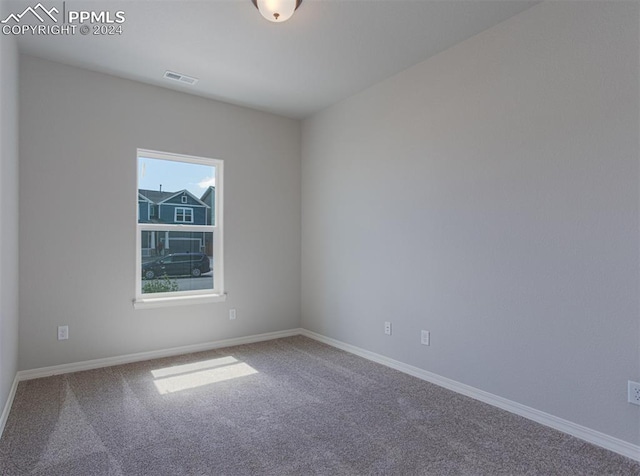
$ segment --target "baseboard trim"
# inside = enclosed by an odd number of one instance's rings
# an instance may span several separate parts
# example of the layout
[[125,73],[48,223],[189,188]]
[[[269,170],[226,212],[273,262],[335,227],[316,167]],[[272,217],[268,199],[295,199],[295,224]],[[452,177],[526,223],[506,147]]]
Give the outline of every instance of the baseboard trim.
[[160,350],[137,353],[66,364],[21,371],[17,372],[16,381],[24,381],[39,378],[118,365],[167,357],[239,345],[254,343],[302,334],[300,328],[286,330],[260,334],[191,345],[176,347]]
[[39,378],[136,362],[233,346],[254,343],[298,335],[302,335],[345,351],[448,389],[518,415],[573,436],[636,461],[640,461],[640,447],[620,439],[524,405],[422,369],[317,333],[303,328],[296,328],[287,330],[171,348],[59,365],[17,372],[0,419],[0,437],[4,430],[19,382]]
[[526,418],[541,424],[571,435],[598,446],[629,458],[636,461],[640,461],[640,446],[625,441],[589,428],[507,399],[419,368],[384,356],[302,328],[299,332],[305,336],[353,354],[413,376],[483,402]]
[[0,438],[4,431],[8,418],[15,396],[17,388],[19,381],[17,374],[14,379],[8,396],[3,409],[2,413],[0,417]]

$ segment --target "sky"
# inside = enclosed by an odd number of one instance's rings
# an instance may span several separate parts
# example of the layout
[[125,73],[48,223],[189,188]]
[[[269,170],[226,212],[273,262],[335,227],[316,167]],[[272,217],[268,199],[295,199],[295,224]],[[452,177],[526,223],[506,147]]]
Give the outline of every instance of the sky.
[[188,163],[146,158],[140,157],[138,163],[138,189],[159,190],[162,183],[162,191],[173,192],[186,189],[194,195],[199,198],[210,185],[215,186],[215,167]]

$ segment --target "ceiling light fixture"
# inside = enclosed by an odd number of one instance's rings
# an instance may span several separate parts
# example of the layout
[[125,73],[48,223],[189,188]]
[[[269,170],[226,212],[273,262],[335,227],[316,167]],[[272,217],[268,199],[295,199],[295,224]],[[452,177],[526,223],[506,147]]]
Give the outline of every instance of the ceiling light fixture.
[[272,22],[280,23],[289,19],[302,2],[302,0],[252,0],[252,2],[260,12],[264,18]]

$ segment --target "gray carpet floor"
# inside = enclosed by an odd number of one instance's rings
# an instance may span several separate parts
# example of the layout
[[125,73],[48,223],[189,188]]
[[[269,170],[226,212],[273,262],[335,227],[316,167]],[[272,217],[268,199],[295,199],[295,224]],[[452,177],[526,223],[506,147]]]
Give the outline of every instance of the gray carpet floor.
[[314,474],[337,475],[640,475],[640,464],[517,416],[304,337],[299,336],[272,341],[21,382],[0,445],[0,475],[310,475]]

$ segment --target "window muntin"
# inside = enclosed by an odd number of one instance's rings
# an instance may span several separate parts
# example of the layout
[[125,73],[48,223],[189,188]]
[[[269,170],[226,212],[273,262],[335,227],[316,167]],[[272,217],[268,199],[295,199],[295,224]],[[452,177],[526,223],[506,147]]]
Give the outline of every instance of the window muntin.
[[193,223],[194,219],[193,218],[193,208],[177,207],[176,206],[175,211],[174,221],[177,223]]
[[[190,297],[224,296],[222,240],[222,161],[138,149],[138,193],[150,201],[148,218],[154,218],[152,224],[138,216],[136,256],[136,303],[163,302],[168,298],[180,298],[180,303]],[[191,194],[190,207],[174,206],[189,200]],[[217,217],[214,225],[209,218],[213,215]]]

